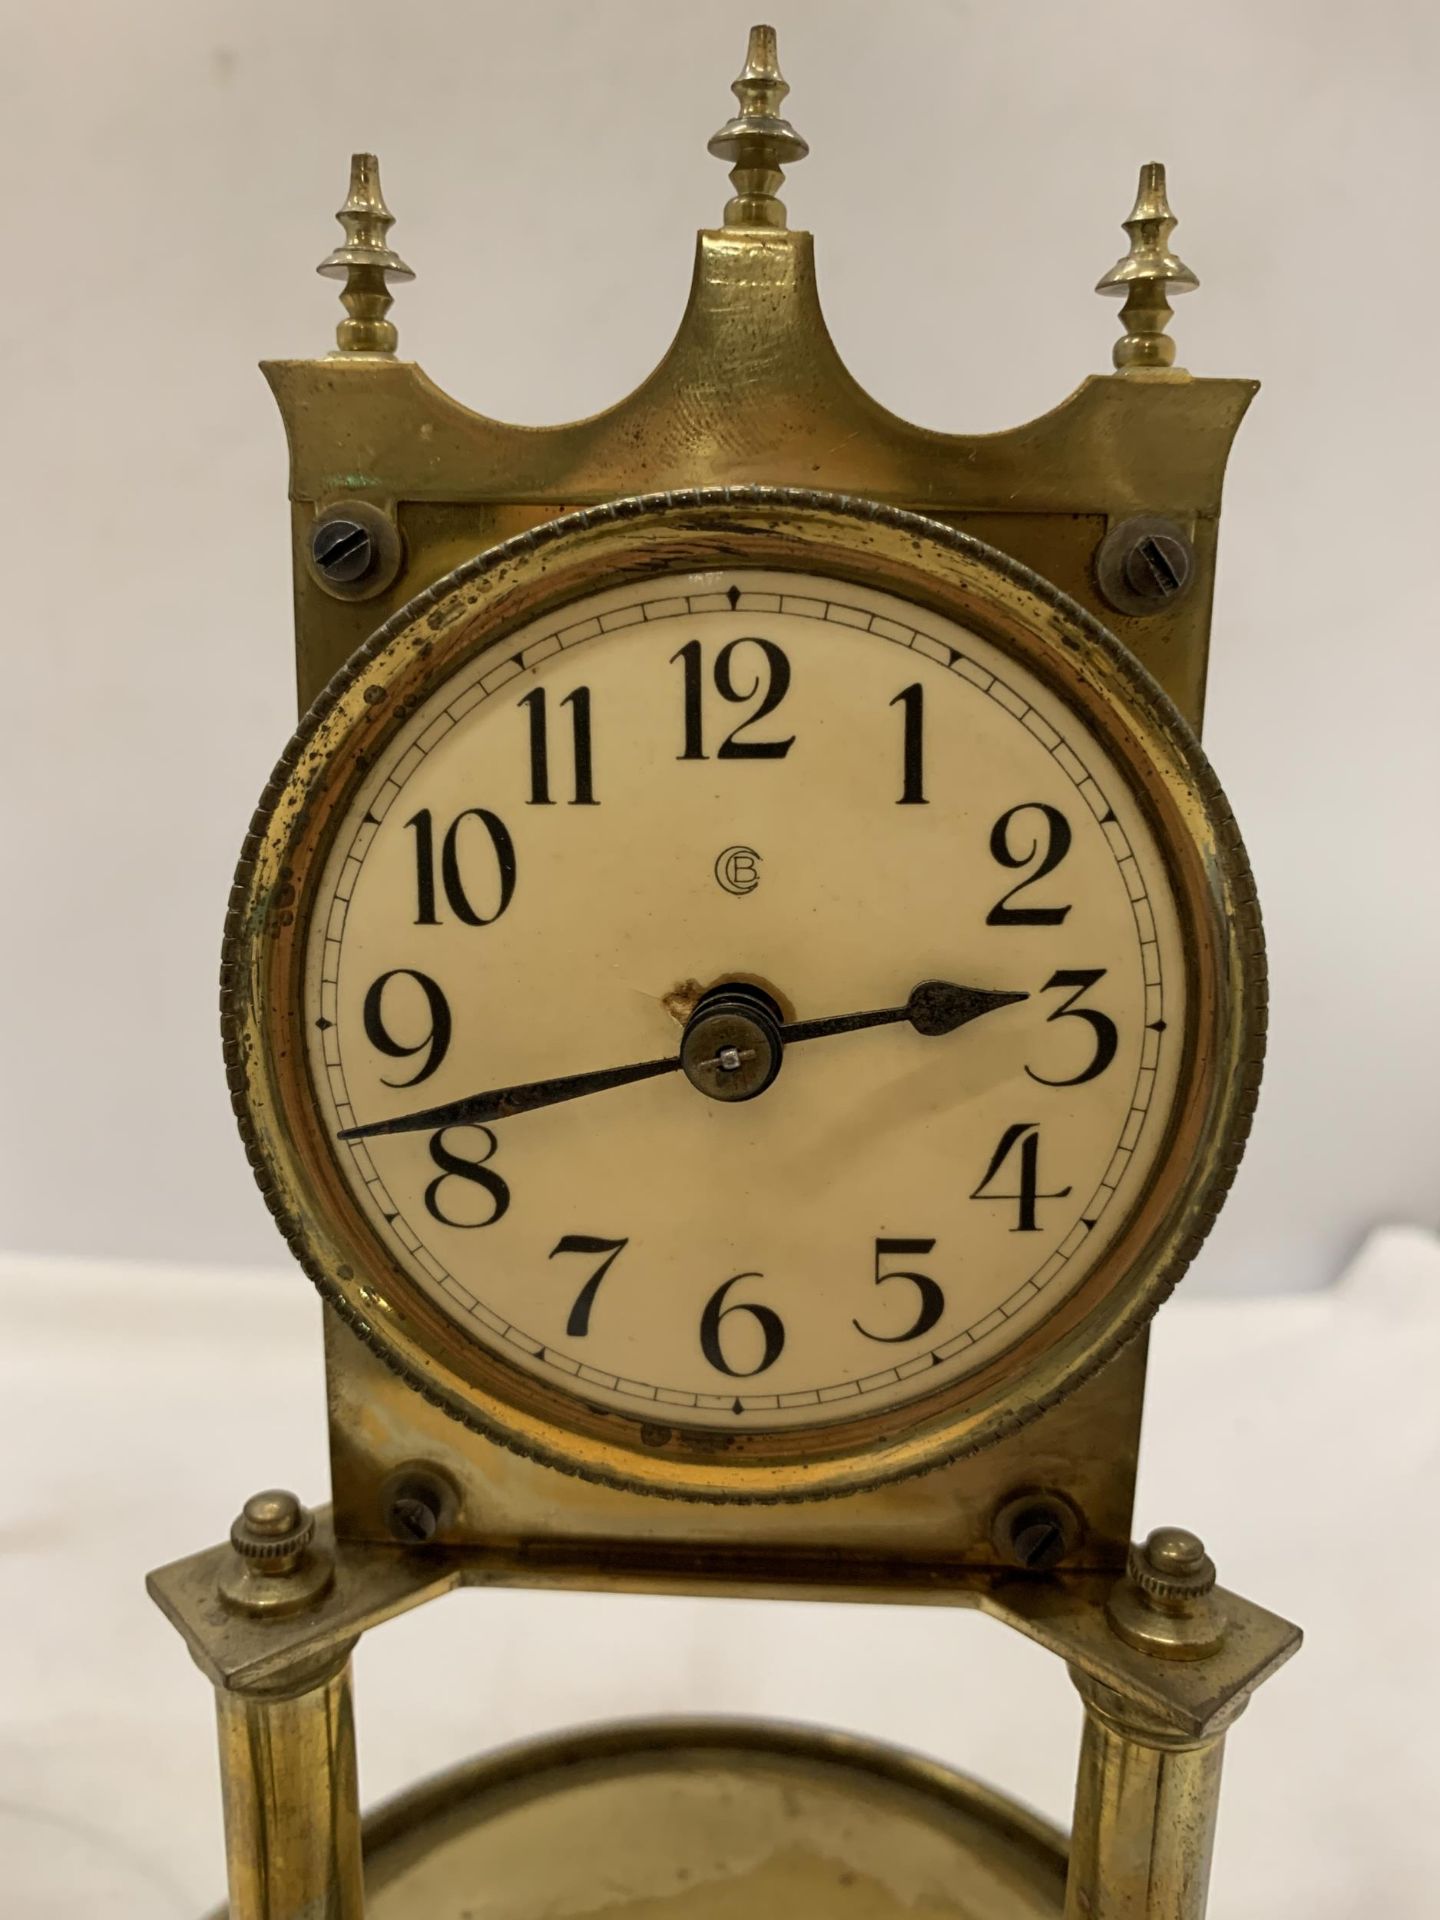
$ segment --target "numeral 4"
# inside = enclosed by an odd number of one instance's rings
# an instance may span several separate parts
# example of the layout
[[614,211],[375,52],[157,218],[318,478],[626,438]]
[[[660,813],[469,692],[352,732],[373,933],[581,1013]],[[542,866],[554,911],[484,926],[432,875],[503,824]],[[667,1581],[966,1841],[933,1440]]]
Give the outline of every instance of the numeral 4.
[[[1072,1187],[1043,1192],[1039,1188],[1039,1126],[1035,1123],[1015,1123],[1007,1128],[997,1145],[982,1179],[969,1197],[975,1200],[1016,1202],[1018,1207],[1017,1223],[1010,1231],[1038,1231],[1036,1212],[1039,1201],[1069,1196]],[[988,1191],[1007,1160],[1014,1153],[1018,1161],[1018,1192],[1001,1192]]]

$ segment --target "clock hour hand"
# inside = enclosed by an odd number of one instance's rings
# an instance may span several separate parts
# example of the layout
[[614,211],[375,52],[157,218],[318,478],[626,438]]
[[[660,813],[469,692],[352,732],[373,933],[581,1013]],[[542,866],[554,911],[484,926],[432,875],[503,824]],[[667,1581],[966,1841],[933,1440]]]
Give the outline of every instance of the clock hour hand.
[[678,1055],[624,1066],[595,1070],[487,1091],[407,1114],[346,1129],[337,1136],[344,1141],[494,1121],[681,1070],[700,1093],[728,1103],[753,1098],[771,1084],[778,1072],[785,1045],[906,1021],[922,1036],[944,1036],[988,1012],[1029,997],[1023,992],[986,990],[933,980],[918,983],[902,1006],[786,1023],[777,1021],[769,997],[742,985],[716,989],[704,996],[687,1023]]
[[778,1030],[783,1041],[790,1043],[877,1026],[908,1021],[917,1032],[930,1038],[945,1035],[990,1011],[1029,998],[1026,992],[977,989],[935,979],[917,984],[902,1007],[787,1023]]

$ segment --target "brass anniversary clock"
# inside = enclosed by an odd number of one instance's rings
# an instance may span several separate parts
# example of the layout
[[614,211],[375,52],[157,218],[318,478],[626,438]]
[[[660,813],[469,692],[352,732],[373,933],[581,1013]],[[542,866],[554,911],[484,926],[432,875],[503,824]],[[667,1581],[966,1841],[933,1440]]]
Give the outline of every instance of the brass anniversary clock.
[[[1159,167],[1144,169],[1126,256],[1100,284],[1127,297],[1115,371],[1019,432],[970,439],[927,433],[885,414],[844,372],[819,316],[808,235],[788,231],[777,189],[805,146],[786,119],[772,31],[758,27],[714,152],[734,167],[723,229],[702,234],[690,307],[667,359],[628,402],[570,428],[514,430],[462,409],[396,356],[386,279],[401,276],[373,158],[357,157],[331,271],[346,280],[337,353],[266,368],[290,431],[302,722],[262,798],[239,868],[225,939],[222,1006],[229,1081],[252,1166],[291,1250],[325,1297],[335,1505],[315,1516],[278,1491],[249,1501],[227,1544],[155,1574],[151,1587],[218,1688],[231,1892],[236,1920],[575,1913],[686,1914],[1201,1916],[1225,1728],[1299,1637],[1288,1624],[1217,1588],[1202,1545],[1177,1528],[1128,1544],[1148,1318],[1191,1260],[1226,1193],[1256,1097],[1264,1022],[1264,961],[1251,875],[1228,807],[1198,744],[1222,465],[1252,387],[1175,370],[1166,289],[1187,287]],[[500,1583],[978,1605],[1062,1654],[1085,1696],[1087,1723],[1071,1842],[956,1775],[851,1739],[721,1722],[609,1729],[478,1763],[370,1823],[362,1877],[347,1656],[361,1630],[452,1586]]]

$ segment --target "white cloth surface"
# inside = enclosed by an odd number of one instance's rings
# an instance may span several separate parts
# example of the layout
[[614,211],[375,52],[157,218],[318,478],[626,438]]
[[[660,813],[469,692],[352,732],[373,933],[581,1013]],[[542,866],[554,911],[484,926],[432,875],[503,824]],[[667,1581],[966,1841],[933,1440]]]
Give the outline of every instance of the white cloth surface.
[[[224,1890],[211,1692],[142,1588],[145,1570],[220,1538],[247,1493],[277,1482],[323,1501],[326,1475],[318,1306],[298,1274],[0,1259],[8,1338],[0,1364],[6,1470],[0,1496],[0,1884],[14,1920],[191,1920]],[[1203,1533],[1227,1584],[1303,1624],[1308,1644],[1256,1697],[1229,1740],[1211,1920],[1351,1920],[1429,1916],[1440,1877],[1440,1801],[1437,1488],[1440,1444],[1440,1241],[1416,1228],[1377,1231],[1335,1290],[1269,1299],[1176,1298],[1157,1323],[1136,1530],[1175,1521]],[[356,1655],[362,1791],[368,1803],[480,1749],[583,1720],[680,1711],[761,1714],[837,1725],[920,1749],[986,1778],[1067,1825],[1079,1728],[1078,1704],[1058,1662],[969,1612],[509,1592],[460,1594],[377,1630]]]

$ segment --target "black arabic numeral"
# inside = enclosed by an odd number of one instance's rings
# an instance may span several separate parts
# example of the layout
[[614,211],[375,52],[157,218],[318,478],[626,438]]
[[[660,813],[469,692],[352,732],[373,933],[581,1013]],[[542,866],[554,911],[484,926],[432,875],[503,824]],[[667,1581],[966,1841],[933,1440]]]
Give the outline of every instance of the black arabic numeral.
[[[1010,809],[996,821],[990,837],[990,854],[1000,865],[1015,870],[1023,869],[1039,856],[1039,864],[992,908],[987,916],[987,925],[1059,925],[1066,919],[1071,906],[1013,906],[1009,903],[1058,867],[1070,850],[1072,835],[1068,819],[1056,808],[1041,802],[1026,802]],[[1012,826],[1025,814],[1040,814],[1044,822],[1044,845],[1034,828],[1027,846],[1023,841],[1019,851],[1012,842]]]
[[[729,642],[718,651],[713,668],[714,685],[722,700],[741,705],[759,696],[761,701],[753,713],[737,724],[717,749],[716,757],[728,759],[784,759],[794,742],[794,734],[782,740],[759,741],[740,738],[778,708],[788,691],[792,674],[788,657],[776,642],[756,637],[745,637]],[[700,641],[692,639],[671,656],[671,663],[681,662],[683,673],[684,750],[678,757],[687,760],[705,760],[703,721],[703,652]],[[737,653],[743,648],[758,648],[763,656],[763,668],[757,666],[750,684],[737,685],[735,675]]]
[[670,664],[681,661],[684,681],[683,697],[684,749],[679,758],[685,760],[702,760],[706,758],[703,746],[703,725],[702,648],[698,639],[685,643],[671,659]]
[[615,1260],[628,1243],[628,1239],[609,1240],[586,1234],[565,1234],[549,1254],[551,1259],[564,1253],[601,1254],[605,1255],[575,1298],[566,1325],[566,1335],[573,1337],[584,1337],[589,1333],[591,1311],[598,1289]]
[[[426,1052],[426,1058],[410,1078],[394,1080],[382,1077],[382,1085],[398,1088],[413,1087],[431,1076],[443,1062],[450,1043],[453,1018],[443,991],[431,977],[414,969],[403,968],[388,971],[379,976],[367,991],[363,1005],[363,1025],[366,1036],[376,1049],[391,1058],[404,1060]],[[429,1028],[413,1045],[397,1038],[386,1025],[384,1015],[385,992],[391,982],[400,979],[412,980],[420,988],[429,1010]]]
[[[571,708],[572,747],[575,773],[572,805],[596,805],[593,783],[593,755],[591,729],[591,697],[589,688],[581,685],[559,703]],[[528,710],[531,784],[530,805],[550,805],[548,725],[545,689],[537,687],[520,700],[519,706]]]
[[902,754],[902,792],[897,804],[927,804],[924,792],[923,766],[924,692],[920,682],[905,688],[889,703],[891,707],[902,705],[904,709]]
[[902,1332],[890,1334],[873,1333],[856,1319],[851,1323],[867,1339],[889,1343],[905,1343],[928,1333],[941,1320],[946,1304],[942,1287],[932,1278],[920,1272],[896,1270],[881,1272],[881,1261],[887,1257],[927,1255],[934,1250],[935,1239],[902,1239],[878,1238],[875,1242],[875,1285],[882,1286],[896,1280],[908,1281],[917,1289],[918,1301],[916,1316],[912,1324]]
[[[434,1219],[446,1226],[468,1229],[492,1225],[499,1221],[508,1209],[511,1201],[510,1189],[504,1179],[486,1164],[494,1155],[497,1144],[495,1135],[487,1126],[476,1125],[454,1128],[443,1128],[432,1135],[428,1144],[431,1161],[441,1170],[425,1189],[424,1206]],[[455,1218],[440,1209],[440,1190],[452,1179],[477,1186],[489,1197],[491,1211],[482,1219]],[[453,1132],[478,1133],[484,1137],[484,1152],[466,1159],[446,1145],[446,1135]]]
[[[1015,1123],[1006,1129],[977,1188],[971,1193],[970,1198],[991,1201],[1012,1201],[1018,1204],[1017,1224],[1011,1231],[1038,1231],[1036,1209],[1039,1201],[1069,1196],[1071,1187],[1041,1193],[1039,1186],[1039,1129],[1036,1123]],[[999,1173],[1006,1160],[1018,1147],[1019,1191],[1012,1193],[994,1193],[985,1191]]]
[[[450,911],[465,925],[488,926],[501,917],[512,900],[516,882],[516,860],[513,840],[503,821],[489,809],[476,807],[464,810],[450,825],[443,840],[439,865],[441,888]],[[466,820],[479,820],[489,838],[497,867],[498,895],[494,911],[488,915],[478,912],[472,903],[462,880],[460,852],[461,830]],[[416,836],[417,925],[438,925],[433,822],[429,808],[423,808],[405,824]]]
[[1117,1025],[1109,1016],[1095,1009],[1075,1004],[1083,994],[1105,977],[1106,969],[1074,969],[1054,971],[1042,991],[1069,988],[1074,989],[1047,1018],[1047,1023],[1067,1018],[1085,1021],[1092,1029],[1095,1043],[1092,1058],[1081,1072],[1065,1078],[1052,1078],[1038,1074],[1027,1065],[1026,1072],[1033,1079],[1042,1084],[1054,1087],[1075,1086],[1097,1078],[1112,1062],[1118,1050],[1119,1039]]
[[436,909],[434,850],[432,814],[428,808],[423,808],[406,823],[407,830],[413,830],[415,835],[417,909],[415,925],[438,925]]
[[[730,1290],[742,1280],[763,1278],[759,1273],[743,1273],[723,1282],[705,1305],[700,1324],[700,1343],[705,1359],[718,1371],[734,1378],[749,1378],[764,1372],[776,1361],[784,1347],[785,1331],[779,1316],[771,1307],[747,1302],[724,1303]],[[749,1315],[759,1329],[763,1340],[763,1352],[756,1365],[747,1368],[733,1366],[727,1360],[721,1348],[721,1329],[724,1319],[737,1314]]]

